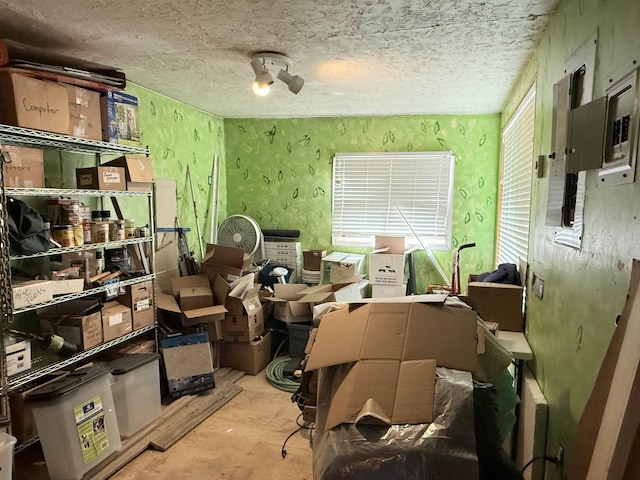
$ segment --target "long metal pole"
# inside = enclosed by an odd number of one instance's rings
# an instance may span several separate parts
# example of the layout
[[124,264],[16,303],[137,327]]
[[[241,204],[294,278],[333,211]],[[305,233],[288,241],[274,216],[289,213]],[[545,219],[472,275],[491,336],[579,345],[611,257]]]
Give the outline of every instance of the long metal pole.
[[190,172],[189,165],[187,165],[186,170],[187,179],[189,184],[192,198],[194,213],[196,227],[198,239],[198,244],[200,251],[201,258],[205,257],[204,256],[204,249],[202,243],[202,237],[198,219],[197,210],[194,192]]
[[448,286],[450,286],[450,280],[448,276],[441,267],[434,255],[432,251],[427,244],[423,243],[409,222],[396,203],[394,205],[413,234],[441,276]]
[[210,223],[210,243],[214,245],[217,241],[218,219],[218,211],[217,206],[219,182],[219,158],[217,154],[214,155],[212,170],[211,188]]

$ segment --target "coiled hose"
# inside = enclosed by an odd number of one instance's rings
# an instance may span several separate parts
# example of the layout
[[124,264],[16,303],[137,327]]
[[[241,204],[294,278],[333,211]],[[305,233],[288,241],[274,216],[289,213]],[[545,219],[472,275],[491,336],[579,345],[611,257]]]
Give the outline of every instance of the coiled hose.
[[284,375],[284,369],[287,364],[291,360],[291,356],[278,356],[281,349],[284,344],[288,339],[286,337],[279,346],[272,361],[268,365],[266,369],[266,377],[270,384],[279,389],[291,393],[295,393],[300,385],[300,382],[295,380],[290,377]]

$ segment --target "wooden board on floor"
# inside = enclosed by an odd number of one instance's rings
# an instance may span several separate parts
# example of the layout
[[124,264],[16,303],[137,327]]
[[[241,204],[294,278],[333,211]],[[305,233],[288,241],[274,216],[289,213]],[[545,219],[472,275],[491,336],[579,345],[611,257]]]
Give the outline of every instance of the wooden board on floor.
[[215,371],[216,388],[194,395],[188,395],[177,399],[170,404],[164,407],[159,418],[132,436],[122,441],[122,448],[83,476],[83,480],[106,480],[150,447],[163,452],[243,390],[236,383],[245,373],[227,368],[222,368]]

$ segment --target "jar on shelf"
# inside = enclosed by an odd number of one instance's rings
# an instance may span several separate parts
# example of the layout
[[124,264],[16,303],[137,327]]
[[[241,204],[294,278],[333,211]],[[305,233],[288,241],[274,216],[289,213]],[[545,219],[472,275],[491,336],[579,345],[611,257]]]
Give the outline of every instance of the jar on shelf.
[[93,222],[89,225],[91,225],[91,231],[92,243],[103,243],[109,241],[109,222]]
[[83,240],[85,244],[88,244],[92,243],[91,223],[87,222],[82,224],[83,236]]
[[54,225],[75,225],[80,223],[79,216],[79,202],[77,199],[59,198],[48,200],[48,216]]
[[57,243],[61,245],[61,247],[70,247],[75,246],[74,233],[72,225],[55,225],[51,228],[52,236],[53,240]]
[[109,237],[110,241],[120,241],[125,240],[125,220],[115,220],[110,223],[110,230]]
[[84,245],[84,241],[83,226],[82,224],[78,224],[73,226],[74,245],[77,246],[82,246]]
[[132,219],[125,219],[124,222],[125,234],[125,238],[127,239],[131,239],[136,237],[135,233],[134,220]]
[[88,223],[91,221],[91,210],[90,206],[80,203],[79,206],[79,223],[83,224]]

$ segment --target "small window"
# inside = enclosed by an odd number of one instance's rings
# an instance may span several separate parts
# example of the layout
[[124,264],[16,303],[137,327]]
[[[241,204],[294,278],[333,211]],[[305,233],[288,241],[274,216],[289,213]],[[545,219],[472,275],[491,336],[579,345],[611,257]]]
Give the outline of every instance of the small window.
[[340,153],[335,155],[333,177],[332,241],[335,246],[374,246],[374,235],[405,236],[408,244],[418,244],[416,235],[433,249],[449,249],[451,244],[451,229],[454,158],[451,152],[384,153]]

